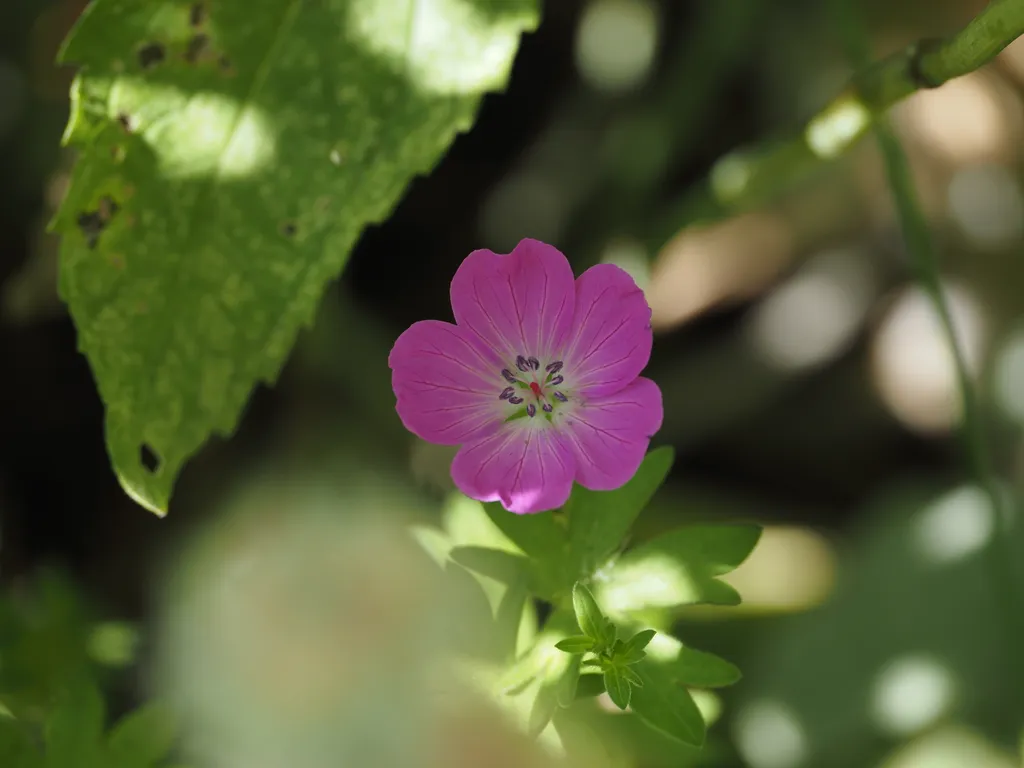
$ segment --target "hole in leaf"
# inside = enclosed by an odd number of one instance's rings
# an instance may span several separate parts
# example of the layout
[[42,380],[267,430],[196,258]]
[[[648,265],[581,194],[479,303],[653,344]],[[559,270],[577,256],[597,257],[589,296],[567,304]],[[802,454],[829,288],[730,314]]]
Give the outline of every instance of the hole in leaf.
[[77,217],[77,224],[84,237],[89,248],[94,248],[98,242],[99,237],[111,219],[120,209],[120,205],[109,196],[104,196],[99,202],[97,209],[93,211],[84,211]]
[[155,451],[147,444],[140,445],[140,462],[149,472],[154,473],[158,471],[161,462]]
[[120,112],[117,116],[117,121],[120,126],[125,132],[130,133],[132,132],[134,128],[131,116],[124,112]]
[[185,54],[185,59],[190,63],[196,63],[200,57],[207,49],[209,45],[209,37],[201,33],[193,36],[188,43]]
[[295,223],[291,222],[287,222],[282,226],[281,230],[284,235],[288,237],[294,237],[297,232],[297,227]]
[[138,52],[138,58],[140,66],[144,69],[150,68],[160,63],[164,60],[166,55],[164,46],[159,43],[154,43],[145,44]]
[[206,15],[206,11],[203,3],[197,2],[191,7],[189,17],[189,22],[191,26],[196,27],[200,26],[204,22]]
[[85,238],[87,246],[91,249],[95,247],[98,241],[99,236],[105,227],[105,223],[100,215],[98,211],[80,213],[77,219],[77,225]]

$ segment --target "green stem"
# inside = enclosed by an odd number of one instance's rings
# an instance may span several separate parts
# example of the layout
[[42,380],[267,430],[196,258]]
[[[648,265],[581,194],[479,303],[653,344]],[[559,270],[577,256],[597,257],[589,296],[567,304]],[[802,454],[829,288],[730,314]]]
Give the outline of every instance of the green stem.
[[945,39],[923,39],[896,53],[860,68],[842,91],[806,123],[797,136],[732,152],[716,161],[707,184],[671,204],[653,221],[646,223],[651,247],[658,248],[687,223],[720,217],[775,199],[782,191],[828,161],[838,158],[866,134],[875,119],[895,104],[918,90],[932,88],[976,70],[993,59],[1003,49],[1024,32],[1024,0],[994,0],[959,32]]
[[[919,284],[933,305],[952,356],[961,401],[960,437],[973,480],[985,492],[995,519],[994,533],[986,562],[990,565],[993,593],[998,600],[1018,681],[1024,671],[1016,653],[1024,641],[1024,596],[1017,570],[1012,519],[989,454],[984,421],[974,384],[943,289],[929,225],[921,209],[904,150],[884,116],[877,116],[872,126],[883,157],[889,187],[898,215],[905,244]],[[985,35],[996,36],[1012,26],[1009,11],[1017,10],[1016,29],[1024,25],[1024,3],[1017,0],[997,0],[965,28],[961,36],[971,35],[975,48],[990,57],[1003,48]],[[867,35],[849,0],[833,0],[832,4],[851,59],[856,66],[867,57]],[[943,45],[951,52],[942,63],[943,70],[961,74],[970,70],[967,53],[972,47],[963,42],[956,44],[960,36]],[[991,16],[986,23],[982,18],[994,10],[1003,12],[998,27]]]

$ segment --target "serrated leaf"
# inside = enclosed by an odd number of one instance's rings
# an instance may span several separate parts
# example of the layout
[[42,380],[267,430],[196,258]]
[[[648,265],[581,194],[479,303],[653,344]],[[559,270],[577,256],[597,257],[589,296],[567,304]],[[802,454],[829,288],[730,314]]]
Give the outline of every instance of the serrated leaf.
[[573,606],[576,620],[582,632],[595,641],[595,646],[600,649],[608,646],[616,640],[610,629],[610,625],[602,613],[595,599],[589,589],[581,583],[577,583],[573,589]]
[[623,644],[622,650],[616,654],[616,658],[624,664],[633,664],[643,659],[646,654],[645,649],[657,633],[652,629],[646,629],[637,633]]
[[0,766],[7,768],[39,768],[43,762],[42,756],[37,750],[27,729],[18,721],[8,716],[0,715]]
[[606,492],[591,491],[581,487],[574,487],[570,499],[563,508],[568,517],[570,548],[580,577],[587,577],[620,547],[636,518],[665,480],[674,460],[674,450],[670,447],[662,447],[648,453],[634,477],[619,489]]
[[632,692],[632,688],[626,678],[621,674],[621,670],[616,668],[610,668],[604,672],[603,677],[605,688],[612,702],[621,709],[625,709],[630,705]]
[[169,753],[176,734],[176,718],[169,708],[158,702],[151,702],[122,717],[114,726],[108,738],[108,750],[113,764],[118,766],[147,768],[165,757]]
[[565,638],[556,643],[555,647],[564,652],[572,654],[582,654],[591,651],[595,645],[595,641],[591,637],[584,635],[577,635]]
[[740,596],[732,587],[716,578],[735,569],[752,551],[760,536],[761,527],[752,525],[701,525],[683,527],[657,537],[623,554],[600,587],[601,602],[614,616],[650,608],[663,608],[700,603],[735,605],[740,602]]
[[264,0],[256,10],[250,0],[96,0],[87,6],[61,51],[61,62],[79,65],[65,141],[80,150],[66,198],[52,225],[62,235],[59,289],[70,310],[106,408],[106,444],[120,483],[136,501],[161,515],[166,512],[175,476],[211,434],[230,435],[254,384],[274,381],[301,328],[311,320],[326,283],[338,275],[363,228],[388,216],[412,177],[432,169],[457,133],[470,127],[483,93],[504,86],[522,32],[537,26],[538,0],[317,0]]
[[65,768],[72,765],[92,766],[98,764],[102,749],[105,712],[105,706],[99,689],[89,679],[71,680],[59,694],[45,725],[46,765],[50,768]]
[[702,747],[706,733],[706,725],[701,713],[687,689],[673,681],[660,666],[648,658],[631,668],[643,682],[643,687],[638,687],[633,691],[631,708],[633,712],[651,726],[671,737],[691,746]]

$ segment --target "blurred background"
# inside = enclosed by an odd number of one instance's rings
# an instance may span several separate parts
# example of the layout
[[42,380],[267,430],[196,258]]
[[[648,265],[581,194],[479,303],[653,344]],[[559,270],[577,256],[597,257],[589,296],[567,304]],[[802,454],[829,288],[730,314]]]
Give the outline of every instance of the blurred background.
[[[253,754],[209,757],[216,765],[300,765],[275,755],[274,728],[295,735],[317,727],[317,696],[359,695],[369,673],[352,659],[399,658],[444,647],[464,608],[436,595],[399,530],[406,521],[435,522],[451,512],[450,451],[415,441],[395,416],[386,356],[396,335],[419,318],[450,319],[447,285],[460,261],[475,247],[508,252],[522,236],[548,241],[567,253],[577,272],[604,260],[632,272],[652,305],[656,342],[649,372],[665,392],[665,424],[655,441],[677,449],[673,476],[637,525],[638,539],[690,520],[755,520],[767,529],[752,558],[729,578],[746,599],[740,609],[684,611],[676,634],[739,665],[745,680],[721,693],[721,712],[703,754],[671,745],[622,715],[600,714],[622,749],[603,755],[609,766],[996,768],[1020,764],[1024,693],[1021,648],[985,563],[996,520],[983,492],[971,484],[955,433],[960,411],[952,360],[929,304],[913,282],[877,150],[871,140],[739,212],[720,211],[713,195],[737,181],[730,151],[792,134],[837,92],[850,74],[827,4],[813,0],[546,0],[540,29],[524,38],[506,93],[487,96],[472,131],[460,137],[433,173],[414,182],[389,221],[365,232],[312,330],[304,334],[275,388],[258,387],[235,437],[211,443],[185,468],[166,520],[135,507],[118,486],[104,449],[102,405],[55,287],[58,241],[44,229],[62,196],[73,157],[60,148],[72,73],[52,65],[58,45],[85,5],[84,0],[3,0],[0,17],[0,581],[39,631],[64,640],[34,645],[39,668],[74,663],[76,636],[106,660],[115,713],[156,691],[210,714],[230,708],[223,693],[188,684],[219,669],[238,683],[230,695],[253,704],[245,722],[264,724]],[[1024,192],[1024,45],[1015,44],[978,72],[909,99],[893,111],[934,237],[955,323],[981,394],[994,463],[1016,501],[1024,468]],[[541,765],[512,733],[456,701],[445,715],[417,710],[418,668],[386,664],[396,683],[375,687],[374,705],[353,709],[344,753],[356,764],[390,744],[397,724],[447,733],[437,765]],[[858,0],[877,56],[960,28],[986,4],[981,0]],[[194,752],[214,756],[232,724],[194,733]],[[384,646],[368,639],[407,631],[424,632],[435,640]],[[310,762],[340,746],[308,738]],[[45,568],[65,575],[59,589],[39,576]]]

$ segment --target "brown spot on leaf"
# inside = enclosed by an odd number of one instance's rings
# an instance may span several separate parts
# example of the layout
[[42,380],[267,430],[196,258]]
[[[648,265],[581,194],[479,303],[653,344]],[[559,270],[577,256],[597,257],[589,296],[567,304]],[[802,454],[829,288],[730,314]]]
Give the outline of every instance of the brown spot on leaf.
[[96,246],[100,236],[106,228],[113,217],[121,208],[110,196],[104,196],[99,202],[96,210],[90,211],[83,211],[77,218],[76,222],[85,239],[87,245],[90,249]]
[[282,233],[287,237],[294,237],[297,233],[297,225],[293,222],[286,222],[281,228]]
[[140,66],[144,69],[148,69],[164,61],[166,57],[166,52],[164,46],[159,43],[154,42],[145,45],[140,48],[138,52],[138,59]]
[[117,121],[121,128],[127,133],[133,132],[134,126],[131,116],[123,111],[117,114]]
[[208,35],[200,33],[193,36],[188,42],[185,54],[185,60],[191,63],[196,63],[204,53],[208,50],[210,40]]

